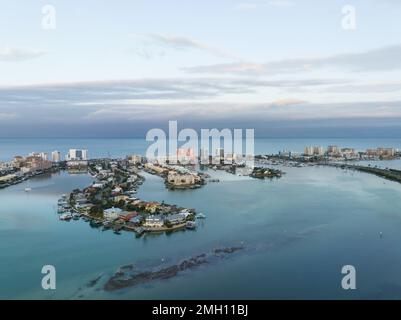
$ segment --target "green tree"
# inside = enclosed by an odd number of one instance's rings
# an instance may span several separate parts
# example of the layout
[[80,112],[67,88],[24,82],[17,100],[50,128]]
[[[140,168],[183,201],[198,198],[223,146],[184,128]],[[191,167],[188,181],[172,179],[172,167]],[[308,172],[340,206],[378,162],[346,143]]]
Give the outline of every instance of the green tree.
[[104,214],[103,208],[100,206],[94,205],[96,206],[91,207],[91,209],[89,211],[89,215],[93,217],[100,218],[104,217],[103,216],[103,212]]

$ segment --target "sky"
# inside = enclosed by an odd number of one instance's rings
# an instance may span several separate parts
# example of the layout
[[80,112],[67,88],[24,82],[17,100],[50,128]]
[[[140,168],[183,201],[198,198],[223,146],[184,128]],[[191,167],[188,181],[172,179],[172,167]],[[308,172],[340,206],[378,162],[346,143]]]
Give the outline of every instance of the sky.
[[151,128],[166,128],[169,120],[177,120],[180,128],[253,128],[257,137],[401,137],[401,1],[395,0],[237,0],[204,1],[164,0],[104,0],[68,1],[0,0],[0,137],[143,137]]

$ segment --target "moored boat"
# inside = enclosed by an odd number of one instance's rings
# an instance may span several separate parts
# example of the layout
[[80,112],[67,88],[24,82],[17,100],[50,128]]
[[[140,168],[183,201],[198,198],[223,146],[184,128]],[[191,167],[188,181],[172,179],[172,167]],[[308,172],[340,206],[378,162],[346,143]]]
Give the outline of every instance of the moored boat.
[[98,227],[102,226],[103,223],[99,221],[91,220],[90,222],[90,226],[94,228],[98,228]]
[[134,229],[135,232],[138,236],[143,234],[145,231],[145,229],[141,227],[138,227]]
[[58,212],[60,214],[66,213],[68,211],[66,209],[62,207],[58,207],[57,213]]
[[64,214],[60,215],[59,219],[63,221],[68,221],[72,219],[72,215],[70,214]]
[[187,221],[186,226],[186,228],[192,230],[196,229],[197,226],[195,222],[191,221]]
[[112,227],[112,223],[109,221],[105,221],[103,224],[103,230],[107,230],[111,228]]

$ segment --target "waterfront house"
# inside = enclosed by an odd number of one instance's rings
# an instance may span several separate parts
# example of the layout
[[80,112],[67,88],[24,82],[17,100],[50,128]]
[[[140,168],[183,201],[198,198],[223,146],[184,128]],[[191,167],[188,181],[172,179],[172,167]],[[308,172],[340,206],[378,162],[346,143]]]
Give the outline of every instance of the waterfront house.
[[88,161],[86,160],[69,160],[71,161],[67,161],[67,166],[69,170],[75,170],[82,171],[86,171],[88,166]]
[[126,201],[130,198],[129,197],[125,195],[117,195],[113,197],[113,201],[116,202],[122,201],[120,200]]
[[145,168],[154,172],[157,174],[161,175],[167,173],[169,169],[167,168],[165,168],[159,165],[155,165],[150,163],[146,163],[145,166]]
[[89,203],[88,204],[84,204],[80,205],[79,204],[75,206],[76,209],[80,211],[82,211],[89,212],[90,210],[94,205]]
[[82,193],[78,193],[80,194],[75,195],[75,202],[78,204],[86,204],[88,201],[84,194]]
[[180,173],[175,171],[171,171],[168,173],[167,182],[171,185],[176,186],[180,186],[193,185],[199,182],[200,182],[200,177],[196,175],[191,173]]
[[159,228],[164,226],[164,221],[162,217],[163,216],[157,215],[151,215],[147,217],[146,217],[144,225],[144,227],[157,228]]
[[127,183],[134,183],[138,180],[138,176],[136,174],[132,174],[132,176],[131,174],[127,180]]
[[182,210],[179,214],[183,216],[185,217],[183,218],[187,218],[191,213],[187,210]]
[[112,190],[113,195],[114,194],[118,194],[122,193],[123,189],[121,187],[118,186],[116,187]]
[[141,205],[143,201],[139,200],[141,199],[136,199],[132,201],[131,200],[131,204],[136,206],[140,206]]
[[94,183],[92,186],[92,188],[100,189],[104,188],[104,186],[105,184],[101,182],[97,182],[99,183]]
[[126,222],[128,226],[139,226],[143,220],[144,220],[142,216],[138,215],[134,217],[130,220],[131,221]]
[[130,221],[134,218],[138,216],[138,212],[134,211],[121,216],[121,220],[122,219],[125,221]]
[[173,225],[183,223],[185,221],[186,217],[184,214],[178,213],[180,214],[172,214],[167,216],[166,221],[170,222]]
[[120,217],[121,213],[122,213],[122,209],[113,207],[105,210],[104,211],[104,218],[108,220],[114,220]]
[[155,202],[149,202],[145,204],[145,211],[146,211],[153,214],[154,213],[156,212],[159,207],[159,203]]

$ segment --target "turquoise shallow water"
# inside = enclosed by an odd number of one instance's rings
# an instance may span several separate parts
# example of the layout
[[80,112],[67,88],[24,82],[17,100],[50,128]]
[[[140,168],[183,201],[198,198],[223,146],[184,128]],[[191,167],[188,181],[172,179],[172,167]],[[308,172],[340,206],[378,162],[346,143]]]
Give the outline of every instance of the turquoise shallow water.
[[[206,214],[207,218],[195,232],[188,231],[136,238],[130,232],[119,235],[90,228],[84,221],[60,222],[53,210],[59,194],[70,192],[72,188],[85,186],[93,180],[86,175],[69,175],[65,173],[39,178],[0,191],[0,298],[68,299],[73,298],[91,299],[102,298],[122,299],[229,298],[237,299],[252,298],[289,298],[298,299],[321,298],[401,298],[401,185],[366,174],[322,167],[286,168],[286,175],[281,180],[263,181],[221,173],[212,173],[222,180],[218,183],[210,183],[201,189],[181,192],[166,190],[160,178],[148,175],[138,194],[143,199],[164,201],[194,208]],[[227,259],[183,273],[177,277],[111,293],[95,288],[85,288],[88,281],[100,275],[107,277],[123,264],[134,263],[146,268],[173,263],[222,246],[244,245],[246,250]],[[57,272],[57,290],[49,292],[41,289],[41,267],[46,264],[55,265]],[[341,267],[347,264],[355,265],[357,272],[357,291],[341,290]],[[29,184],[33,192],[25,193],[23,189]]]

